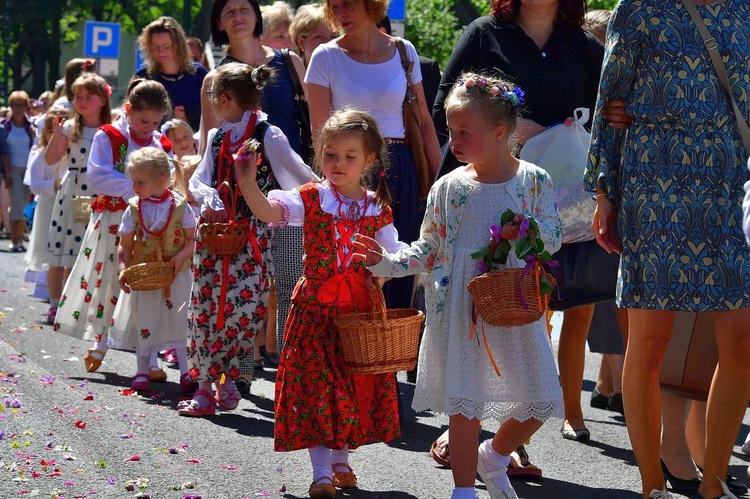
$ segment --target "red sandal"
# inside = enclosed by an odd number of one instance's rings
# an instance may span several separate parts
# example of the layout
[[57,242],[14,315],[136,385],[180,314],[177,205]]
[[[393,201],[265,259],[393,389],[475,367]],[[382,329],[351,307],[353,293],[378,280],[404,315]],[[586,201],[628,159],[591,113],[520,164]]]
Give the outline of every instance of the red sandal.
[[[215,413],[215,407],[216,403],[214,399],[214,395],[206,390],[199,390],[194,394],[193,399],[187,401],[183,401],[178,404],[178,414],[183,416],[194,417],[198,417],[213,416]],[[207,400],[207,404],[205,407],[196,399],[201,396]]]
[[221,408],[225,410],[233,410],[237,408],[242,397],[234,384],[230,381],[222,385],[217,385],[215,395],[216,404]]

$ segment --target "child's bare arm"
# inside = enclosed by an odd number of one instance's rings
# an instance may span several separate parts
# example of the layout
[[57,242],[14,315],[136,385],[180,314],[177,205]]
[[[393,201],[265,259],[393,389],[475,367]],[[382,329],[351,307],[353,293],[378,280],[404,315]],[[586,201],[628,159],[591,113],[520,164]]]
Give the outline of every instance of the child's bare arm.
[[65,154],[68,147],[68,139],[62,134],[65,119],[61,119],[56,115],[52,117],[53,123],[53,133],[44,151],[45,161],[50,165],[56,165]]
[[134,238],[135,232],[131,232],[127,233],[121,233],[120,243],[118,249],[119,286],[126,294],[131,292],[124,275],[124,271],[129,267],[131,259],[134,242]]
[[194,246],[195,228],[190,228],[188,229],[183,229],[186,241],[184,246],[178,253],[173,256],[172,261],[175,265],[174,274],[176,277],[182,269],[185,261],[192,258]]
[[356,234],[356,238],[353,243],[355,250],[352,256],[352,258],[358,261],[363,261],[367,266],[376,265],[383,259],[383,247],[374,239],[360,234]]

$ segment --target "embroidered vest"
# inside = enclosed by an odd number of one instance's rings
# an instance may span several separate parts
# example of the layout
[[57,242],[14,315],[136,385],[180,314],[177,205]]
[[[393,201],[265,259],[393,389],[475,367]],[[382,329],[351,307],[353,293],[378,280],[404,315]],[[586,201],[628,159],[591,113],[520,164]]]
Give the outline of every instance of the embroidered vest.
[[[105,132],[110,142],[112,150],[114,169],[123,174],[125,170],[125,163],[129,139],[126,135],[121,132],[118,128],[111,124],[104,124],[99,129]],[[103,195],[99,195],[92,204],[92,210],[97,212],[108,211],[115,212],[124,210],[127,206],[126,201],[122,198]],[[163,150],[168,154],[172,151],[172,147],[171,143],[165,135],[161,135],[160,140],[160,144]]]
[[[168,261],[184,247],[186,241],[182,224],[186,203],[185,197],[175,201],[175,206],[167,227],[161,237],[157,238],[151,235],[144,238],[144,232],[140,220],[138,197],[133,197],[128,201],[131,211],[131,216],[135,226],[135,244],[140,245],[139,254],[139,261],[132,264],[140,263],[153,262],[157,261],[157,244],[161,246],[163,261]],[[191,263],[190,259],[186,259],[181,270],[183,270],[190,267]]]
[[[211,152],[214,163],[211,186],[217,188],[225,181],[229,182],[233,193],[237,196],[237,207],[234,216],[235,220],[252,217],[252,212],[238,188],[233,172],[233,168],[226,168],[223,172],[219,172],[219,158],[221,146],[226,135],[224,129],[219,129],[213,139],[211,146]],[[269,126],[266,121],[259,121],[256,125],[251,137],[259,142],[258,157],[258,166],[257,181],[260,189],[265,196],[270,192],[275,182],[275,178],[269,162],[264,152],[264,144],[263,139]],[[232,203],[222,197],[225,206],[228,212],[231,210]],[[220,173],[223,178],[219,179]]]

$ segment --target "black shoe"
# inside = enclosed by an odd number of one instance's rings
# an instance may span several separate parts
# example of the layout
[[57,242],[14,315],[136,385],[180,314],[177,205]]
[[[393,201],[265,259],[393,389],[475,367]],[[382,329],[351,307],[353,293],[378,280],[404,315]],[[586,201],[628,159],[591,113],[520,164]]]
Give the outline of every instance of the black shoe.
[[279,364],[280,357],[278,352],[265,352],[263,356],[262,361],[264,367],[271,369],[277,369]]
[[561,430],[562,437],[565,439],[571,440],[583,443],[588,442],[590,438],[590,431],[587,429],[579,430],[569,429],[565,429],[564,426]]
[[595,388],[591,392],[590,405],[591,407],[605,410],[608,409],[609,398],[603,395]]
[[254,369],[257,370],[263,370],[264,365],[262,359],[257,359],[255,360],[254,361]]
[[251,381],[245,378],[241,377],[235,381],[235,386],[239,393],[244,397],[250,395]]
[[737,478],[731,475],[727,475],[726,478],[725,483],[728,489],[733,493],[737,495],[745,495],[748,491],[748,487]]
[[614,393],[609,396],[608,401],[608,409],[612,411],[617,412],[624,416],[624,408],[623,401],[621,393]]
[[[734,494],[739,495],[745,495],[748,491],[748,487],[737,478],[731,475],[727,474],[724,482],[729,490]],[[703,474],[703,469],[699,466],[698,469]]]
[[701,479],[696,477],[692,479],[684,479],[678,478],[671,474],[671,473],[663,461],[664,460],[660,460],[662,471],[665,481],[669,481],[670,489],[674,492],[684,495],[692,496],[698,493],[698,489],[701,483]]

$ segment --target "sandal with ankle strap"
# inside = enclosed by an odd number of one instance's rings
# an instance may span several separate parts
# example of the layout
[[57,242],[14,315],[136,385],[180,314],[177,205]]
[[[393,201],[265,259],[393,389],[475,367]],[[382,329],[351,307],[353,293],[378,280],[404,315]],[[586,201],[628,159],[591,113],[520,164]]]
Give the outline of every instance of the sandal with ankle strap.
[[240,400],[242,398],[236,386],[227,387],[228,383],[223,385],[217,385],[215,395],[216,404],[221,408],[225,410],[233,410],[237,408]]
[[[216,402],[214,398],[214,395],[206,390],[199,390],[194,394],[193,399],[187,401],[183,401],[178,404],[178,414],[182,416],[195,417],[213,416],[215,413],[215,408]],[[201,396],[207,400],[207,404],[205,407],[196,399]]]
[[[333,477],[333,484],[335,488],[349,489],[357,487],[357,477],[354,473],[352,468],[346,463],[332,463]],[[345,472],[341,472],[335,471],[337,467],[349,469]]]
[[332,482],[332,478],[328,476],[325,476],[313,481],[309,488],[308,494],[311,499],[334,499],[336,495],[336,491]]

